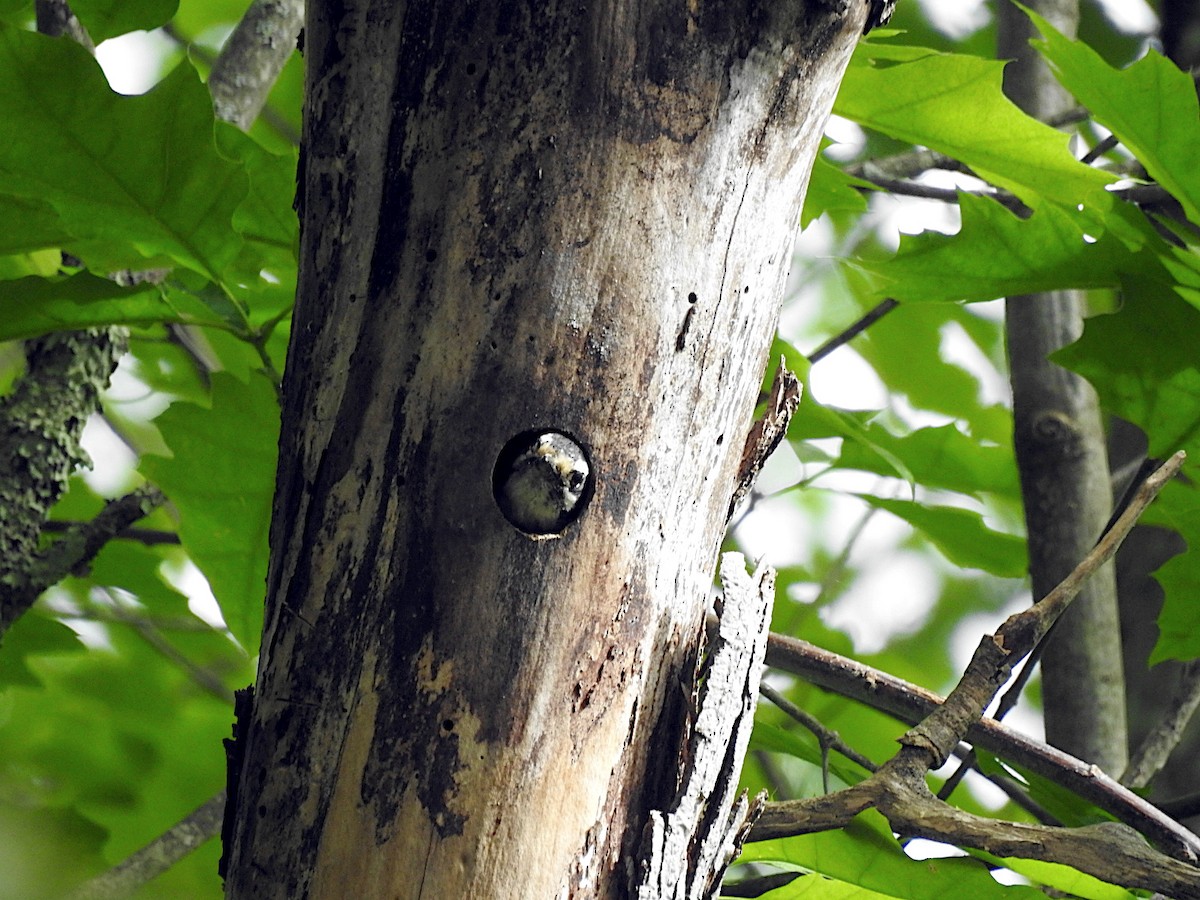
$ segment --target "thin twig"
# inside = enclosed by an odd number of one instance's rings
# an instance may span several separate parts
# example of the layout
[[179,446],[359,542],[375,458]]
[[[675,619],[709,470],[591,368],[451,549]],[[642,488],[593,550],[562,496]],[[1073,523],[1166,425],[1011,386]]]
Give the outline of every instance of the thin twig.
[[810,364],[815,364],[823,359],[839,347],[846,344],[899,305],[897,300],[890,298],[886,298],[865,314],[845,329],[828,340],[807,356]]
[[205,691],[223,702],[233,705],[234,694],[215,673],[197,664],[168,641],[158,628],[141,616],[129,613],[114,603],[109,609],[110,618],[130,627],[151,647],[167,660],[181,670],[197,685]]
[[[134,541],[148,546],[165,545],[180,545],[181,541],[177,532],[155,529],[128,527],[113,535],[113,539],[124,539]],[[86,525],[84,522],[68,520],[51,520],[46,522],[42,530],[46,534],[59,534],[66,533]]]
[[879,767],[867,757],[846,744],[837,732],[827,728],[820,720],[794,704],[779,692],[766,684],[762,684],[759,692],[787,715],[799,723],[816,737],[824,758],[829,750],[834,750],[871,773]]

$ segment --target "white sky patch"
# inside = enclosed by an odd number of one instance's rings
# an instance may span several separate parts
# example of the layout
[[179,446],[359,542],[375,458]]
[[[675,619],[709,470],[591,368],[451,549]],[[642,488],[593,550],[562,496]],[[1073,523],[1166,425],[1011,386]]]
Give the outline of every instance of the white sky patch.
[[1119,30],[1127,34],[1151,34],[1158,30],[1159,20],[1152,8],[1143,0],[1096,0],[1097,4],[1112,24]]
[[93,460],[93,468],[82,473],[83,478],[93,491],[103,497],[114,497],[125,492],[130,486],[130,476],[137,463],[136,456],[126,443],[111,429],[101,416],[95,414],[88,418],[81,437],[81,445]]
[[[940,582],[924,557],[908,552],[895,552],[894,545],[877,558],[876,562],[855,581],[850,590],[822,613],[822,618],[828,626],[844,631],[853,642],[856,653],[867,654],[879,652],[897,635],[912,633],[923,624],[933,607]],[[911,527],[891,517],[881,515],[874,518],[863,535],[864,540],[855,552],[855,556],[869,556],[866,537],[896,528],[903,534]]]
[[948,37],[956,40],[965,38],[991,23],[992,15],[986,0],[919,0],[923,12],[932,25]]
[[865,134],[862,128],[857,123],[832,113],[825,127],[825,135],[833,143],[826,151],[830,158],[839,162],[851,160],[861,152],[866,142]]
[[1010,385],[958,322],[948,322],[940,329],[940,356],[946,361],[962,367],[979,381],[979,401],[985,405],[1008,405],[1011,399]]
[[873,368],[867,363],[850,347],[846,346],[829,355],[811,369],[810,382],[806,387],[822,405],[850,409],[878,409],[887,405],[889,393]]
[[164,580],[177,590],[189,598],[188,605],[192,613],[215,629],[224,630],[226,626],[217,601],[205,576],[189,559],[180,564],[169,561],[163,563],[160,572]]
[[126,354],[121,359],[111,379],[109,388],[106,395],[108,402],[119,405],[121,413],[132,419],[147,421],[153,420],[170,405],[170,398],[164,393],[155,391],[133,373],[138,363],[131,354]]
[[111,88],[118,93],[129,95],[142,94],[151,88],[162,75],[162,60],[177,48],[177,44],[159,30],[151,32],[138,31],[119,36],[103,42],[96,49],[96,57],[103,70]]

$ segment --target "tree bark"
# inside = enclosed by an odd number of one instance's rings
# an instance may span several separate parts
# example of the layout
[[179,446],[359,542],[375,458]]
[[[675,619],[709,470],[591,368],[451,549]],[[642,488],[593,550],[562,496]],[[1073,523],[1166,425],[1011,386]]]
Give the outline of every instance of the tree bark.
[[[1035,600],[1050,591],[1095,544],[1111,512],[1111,487],[1101,415],[1095,391],[1085,379],[1050,362],[1047,356],[1081,336],[1084,295],[1076,290],[1008,298],[1006,328],[1015,421],[1014,443],[1021,479],[1029,544],[1031,577]],[[1119,620],[1113,567],[1110,563],[1097,572],[1057,625],[1042,657],[1042,689],[1047,742],[1119,776],[1127,761],[1126,709]],[[1045,119],[1063,111],[1072,101],[1027,41],[1035,32],[1025,13],[1006,2],[1000,5],[999,55],[1012,59],[1005,71],[1005,92],[1029,114]],[[1043,0],[1029,4],[1067,35],[1074,35],[1078,20],[1077,0]]]
[[[676,755],[715,559],[772,336],[807,178],[838,83],[865,18],[868,4],[786,2],[411,4],[378,1],[360,5],[310,3],[306,28],[307,96],[299,197],[302,231],[300,282],[284,388],[282,433],[258,691],[244,754],[227,888],[232,897],[623,897],[651,809],[668,808],[675,790]],[[582,514],[557,537],[535,541],[506,522],[493,499],[492,470],[510,438],[530,430],[566,432],[586,451],[592,475]]]

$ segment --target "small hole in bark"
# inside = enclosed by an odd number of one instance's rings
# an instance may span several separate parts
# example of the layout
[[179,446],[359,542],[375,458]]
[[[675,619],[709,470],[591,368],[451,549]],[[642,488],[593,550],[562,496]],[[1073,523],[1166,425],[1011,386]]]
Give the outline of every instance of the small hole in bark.
[[443,731],[448,732],[452,732],[454,728],[454,721],[448,718],[442,721],[441,726]]
[[466,69],[466,73],[469,75],[474,75],[477,70],[476,64],[472,62],[467,64]]
[[431,249],[426,252],[425,257],[426,262],[429,263],[435,262],[438,256],[437,251]]
[[687,297],[689,304],[696,304],[698,301],[698,295],[694,292],[690,292]]

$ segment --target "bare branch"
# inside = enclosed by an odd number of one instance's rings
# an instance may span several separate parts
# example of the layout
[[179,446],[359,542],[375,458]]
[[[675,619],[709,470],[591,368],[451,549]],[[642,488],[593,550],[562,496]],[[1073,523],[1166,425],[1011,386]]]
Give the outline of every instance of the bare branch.
[[85,883],[69,895],[69,900],[111,900],[130,896],[135,890],[169,869],[194,850],[219,833],[225,805],[225,792],[221,791],[169,830],[107,872]]
[[887,298],[879,303],[864,315],[839,333],[828,340],[808,355],[808,359],[811,364],[815,364],[823,359],[840,347],[848,343],[877,321],[895,309],[900,304],[895,299]]
[[1193,661],[1184,670],[1182,680],[1166,713],[1158,724],[1145,738],[1134,754],[1120,780],[1125,785],[1134,789],[1145,787],[1167,760],[1179,742],[1188,723],[1200,703],[1200,661]]
[[[1168,852],[1177,852],[1174,848],[1189,847],[1200,854],[1200,840],[1147,801],[1087,763],[1007,727],[987,716],[970,728],[965,738],[975,745],[1062,786],[1145,835],[1157,846]],[[856,700],[911,725],[924,720],[945,699],[932,691],[796,638],[772,633],[768,640],[766,661],[768,666],[795,674],[813,685]]]
[[69,4],[63,0],[38,0],[35,4],[36,27],[39,33],[54,37],[65,36],[78,43],[91,53],[95,53],[95,45],[91,37],[70,8]]
[[[1017,661],[1030,651],[1077,595],[1087,577],[1108,560],[1160,489],[1180,471],[1185,455],[1180,451],[1147,478],[1127,508],[1075,570],[1037,604],[1008,618],[993,636],[984,638],[960,681],[945,702],[901,738],[902,749],[876,773],[854,787],[816,800],[794,801],[762,818],[751,839],[781,835],[789,827],[805,832],[844,825],[847,816],[872,805],[885,815],[895,831],[976,848],[1001,855],[1066,862],[1108,882],[1160,891],[1179,897],[1200,897],[1200,839],[1180,829],[1167,844],[1175,859],[1148,847],[1129,826],[1111,824],[1072,829],[998,822],[964,813],[933,797],[923,781],[928,770],[941,764],[980,719],[982,713]],[[1094,777],[1107,777],[1095,769]]]
[[42,592],[65,577],[86,567],[112,538],[165,502],[165,498],[159,489],[151,485],[146,485],[128,494],[112,501],[92,520],[70,526],[59,539],[38,554],[30,569],[27,581],[13,596],[12,603],[18,615],[30,606]]
[[303,24],[304,0],[255,0],[226,42],[214,64],[208,82],[217,116],[245,130],[253,123],[266,103],[269,93],[288,59],[296,47],[296,41]]
[[[112,537],[133,541],[147,546],[168,545],[178,546],[181,542],[177,532],[164,530],[133,527],[126,527]],[[85,524],[79,521],[63,520],[50,520],[43,526],[43,534],[65,534]]]

